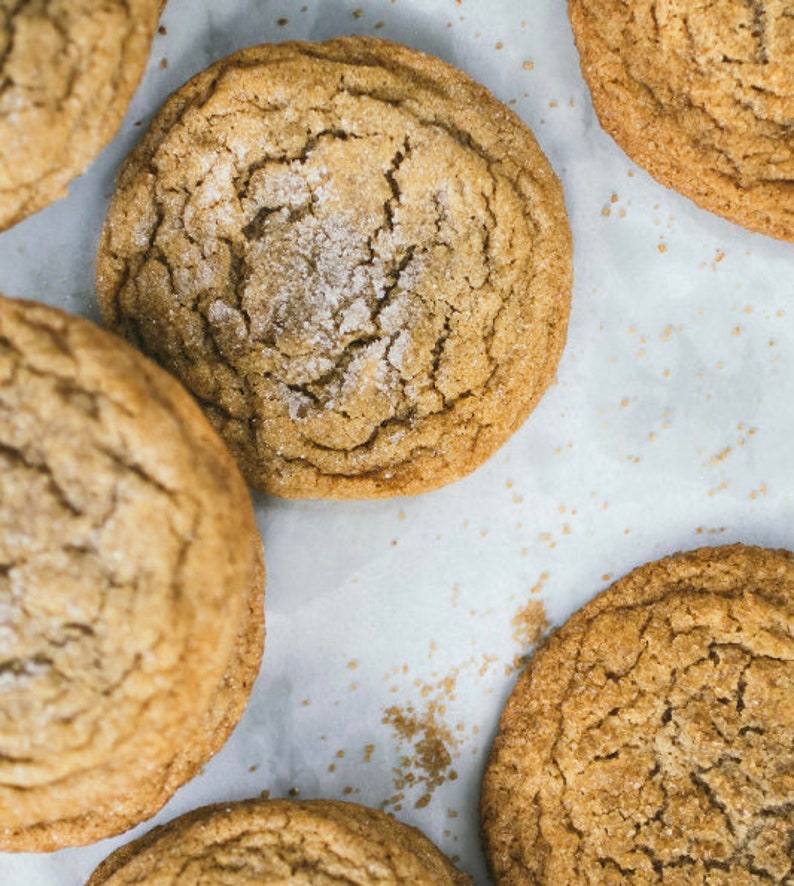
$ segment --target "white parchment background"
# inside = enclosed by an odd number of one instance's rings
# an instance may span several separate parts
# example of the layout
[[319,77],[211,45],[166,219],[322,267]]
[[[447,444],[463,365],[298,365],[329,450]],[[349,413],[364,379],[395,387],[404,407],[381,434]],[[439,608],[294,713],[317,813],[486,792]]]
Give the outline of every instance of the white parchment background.
[[[169,0],[146,76],[117,138],[63,200],[0,236],[0,292],[48,302],[96,319],[92,256],[118,165],[166,95],[216,58],[248,44],[296,38],[318,40],[345,33],[376,34],[440,55],[484,83],[531,126],[564,185],[575,245],[575,287],[568,342],[555,385],[516,437],[475,474],[452,486],[417,498],[357,503],[288,502],[256,498],[268,569],[266,653],[247,714],[225,749],[152,820],[117,839],[45,856],[0,855],[0,885],[78,886],[113,847],[199,804],[258,795],[342,798],[385,807],[423,830],[480,884],[487,882],[478,836],[477,805],[480,779],[502,704],[514,683],[516,657],[527,651],[512,619],[532,600],[541,599],[554,625],[631,567],[680,549],[737,541],[794,548],[791,497],[794,429],[794,246],[753,234],[701,211],[636,168],[597,125],[580,72],[563,2],[550,0]],[[434,717],[452,758],[425,806],[414,805],[427,791],[428,772],[414,741],[403,741],[385,713],[391,708],[421,726]]]

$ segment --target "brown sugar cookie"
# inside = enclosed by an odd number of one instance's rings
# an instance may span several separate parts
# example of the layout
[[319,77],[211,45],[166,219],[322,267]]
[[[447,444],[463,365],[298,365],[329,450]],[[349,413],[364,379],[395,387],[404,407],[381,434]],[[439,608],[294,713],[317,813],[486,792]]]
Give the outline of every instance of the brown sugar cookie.
[[524,421],[552,379],[565,339],[571,289],[571,245],[560,185],[530,132],[513,113],[463,73],[440,60],[387,41],[353,36],[321,44],[293,43],[255,47],[230,55],[190,81],[168,100],[121,171],[98,250],[97,291],[104,320],[186,382],[231,448],[251,485],[287,497],[359,498],[418,493],[451,481],[479,466]]
[[86,321],[39,304],[0,299],[0,850],[43,851],[90,842],[121,831],[151,815],[222,745],[241,715],[259,666],[263,639],[263,568],[261,544],[247,488],[230,455],[188,394],[171,377],[124,342]]
[[145,68],[161,5],[159,0],[0,0],[0,219],[1,231],[65,195],[68,183],[81,173],[115,134]]
[[696,550],[642,566],[585,605],[547,641],[522,674],[506,706],[484,779],[481,808],[485,848],[497,884],[720,884],[791,883],[794,878],[791,836],[794,825],[794,745],[794,554],[736,545]]
[[157,828],[141,838],[117,850],[96,869],[86,886],[118,886],[142,883],[160,886],[171,884],[309,884],[328,886],[334,884],[428,886],[465,886],[470,883],[418,829],[402,824],[386,814],[357,804],[334,801],[252,800],[204,807]]
[[630,157],[663,184],[677,190],[702,207],[754,231],[794,241],[794,8],[789,0],[760,3],[740,0],[658,3],[653,0],[568,0],[568,9],[584,75],[600,122]]

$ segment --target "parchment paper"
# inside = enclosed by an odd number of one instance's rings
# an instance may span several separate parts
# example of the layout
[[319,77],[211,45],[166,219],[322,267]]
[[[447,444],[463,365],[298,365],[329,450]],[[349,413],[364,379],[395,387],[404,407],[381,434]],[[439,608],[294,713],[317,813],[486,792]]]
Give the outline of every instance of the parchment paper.
[[226,747],[153,820],[116,839],[47,855],[0,855],[0,884],[77,886],[114,847],[200,804],[259,795],[341,798],[387,809],[423,830],[480,884],[487,882],[478,836],[477,804],[480,780],[502,705],[546,615],[555,625],[621,574],[643,562],[686,548],[737,541],[794,548],[791,496],[794,370],[794,246],[755,235],[700,210],[635,167],[597,124],[579,68],[563,2],[553,0],[169,0],[144,81],[118,136],[63,200],[0,236],[0,292],[45,301],[97,320],[92,280],[95,245],[119,163],[169,92],[215,59],[245,45],[296,38],[318,40],[345,33],[376,34],[437,54],[480,80],[530,124],[564,185],[575,245],[575,287],[568,342],[556,381],[523,429],[480,470],[455,485],[417,498],[357,503],[290,502],[256,498],[268,568],[266,653],[247,714]]

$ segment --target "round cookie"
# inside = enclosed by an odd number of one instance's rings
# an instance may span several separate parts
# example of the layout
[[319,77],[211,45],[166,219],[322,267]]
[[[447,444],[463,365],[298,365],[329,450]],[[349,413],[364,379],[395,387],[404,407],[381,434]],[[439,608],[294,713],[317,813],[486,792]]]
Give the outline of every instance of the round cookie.
[[259,666],[263,641],[263,565],[261,544],[248,491],[231,456],[190,397],[169,375],[115,336],[83,320],[43,305],[0,298],[0,850],[44,851],[91,842],[126,829],[154,813],[225,741],[242,713]]
[[709,884],[791,883],[793,872],[790,837],[794,823],[794,747],[794,554],[735,545],[680,554],[636,569],[574,614],[533,657],[506,704],[483,783],[481,810],[485,849],[498,884],[662,883]]
[[86,886],[117,886],[145,882],[154,886],[182,883],[233,886],[237,884],[333,884],[429,886],[465,886],[470,883],[418,829],[402,824],[384,813],[356,804],[334,801],[253,800],[205,807],[183,816],[118,849],[97,868]]
[[80,174],[114,135],[145,69],[161,6],[160,0],[29,0],[0,0],[0,186],[0,232],[64,195],[70,181]]
[[568,0],[568,9],[584,75],[600,122],[630,157],[663,184],[677,190],[702,207],[754,231],[794,241],[794,79],[794,20],[790,2],[779,0],[766,3],[719,0],[707,3],[657,3],[653,0]]
[[559,183],[529,130],[485,89],[443,61],[387,41],[353,36],[321,44],[293,43],[253,47],[223,59],[182,87],[163,106],[142,142],[122,166],[97,255],[97,289],[103,320],[186,382],[234,453],[248,481],[262,490],[288,497],[362,498],[418,493],[451,481],[479,466],[524,421],[554,376],[565,338],[571,290],[571,241]]

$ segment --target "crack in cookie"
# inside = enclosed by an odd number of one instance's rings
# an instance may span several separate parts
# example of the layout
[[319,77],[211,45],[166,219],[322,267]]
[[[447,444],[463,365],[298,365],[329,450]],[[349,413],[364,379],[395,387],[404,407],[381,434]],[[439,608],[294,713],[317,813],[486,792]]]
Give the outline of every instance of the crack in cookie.
[[156,868],[161,883],[216,882],[234,886],[253,883],[344,884],[411,886],[472,886],[468,877],[457,870],[424,834],[382,812],[356,804],[326,800],[250,800],[204,807],[178,818],[116,851],[97,868],[86,886],[122,886],[138,882]]
[[694,551],[641,567],[589,602],[552,636],[521,676],[505,708],[483,783],[481,810],[486,849],[497,884],[614,882],[789,883],[792,875],[790,837],[794,823],[791,729],[794,707],[794,554],[737,546]]
[[467,76],[434,58],[373,38],[343,38],[325,43],[254,47],[222,60],[172,95],[122,169],[98,250],[97,289],[104,320],[184,380],[229,444],[250,483],[266,491],[296,497],[365,497],[416,493],[450,481],[475,468],[509,437],[530,412],[552,379],[564,343],[571,288],[571,244],[559,184],[530,132],[513,114]]
[[161,5],[160,0],[15,0],[0,0],[0,143],[3,147],[0,163],[0,231],[7,228],[66,194],[67,185],[89,164],[116,132],[145,68]]
[[794,36],[794,6],[790,0],[698,0],[694,2],[659,2],[648,0],[571,0],[567,3],[582,67],[600,122],[629,156],[665,185],[674,188],[704,208],[755,231],[786,240],[794,240]]
[[239,718],[258,667],[262,644],[262,550],[247,490],[229,454],[185,392],[171,378],[123,342],[86,322],[44,306],[0,298],[0,810],[0,848],[16,851],[43,851],[98,840],[131,826],[154,813],[221,745]]

